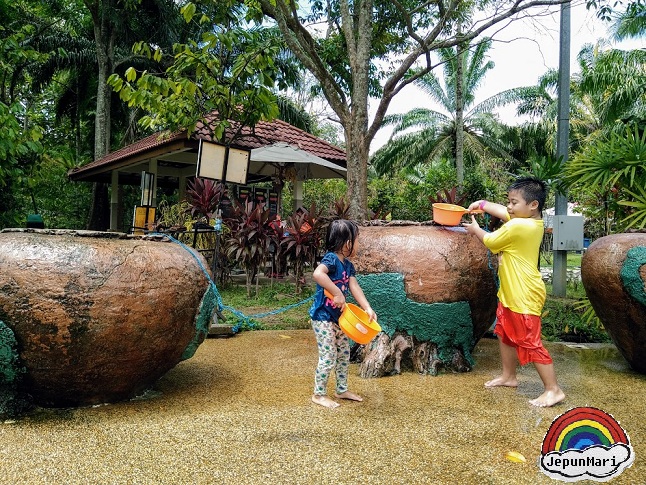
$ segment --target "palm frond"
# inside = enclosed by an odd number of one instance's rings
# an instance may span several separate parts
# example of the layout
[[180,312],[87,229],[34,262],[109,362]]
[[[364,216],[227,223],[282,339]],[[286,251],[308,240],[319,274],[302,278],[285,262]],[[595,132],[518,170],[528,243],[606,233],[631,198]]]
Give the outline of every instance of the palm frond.
[[[416,128],[424,130],[432,128],[450,122],[449,118],[445,115],[434,110],[423,108],[417,108],[400,115],[393,115],[393,121],[397,119],[397,124],[393,123],[394,127],[391,137],[408,130],[412,128]],[[390,117],[388,117],[388,124],[390,124]]]
[[408,166],[414,165],[418,163],[428,163],[433,159],[432,155],[437,139],[437,133],[435,129],[429,129],[414,133],[405,134],[391,140],[385,145],[374,153],[371,158],[370,163],[379,176],[398,171]]
[[424,93],[429,96],[430,99],[436,102],[449,112],[453,112],[454,102],[447,93],[437,77],[435,73],[431,72],[415,81],[414,84]]
[[632,227],[639,229],[646,227],[646,189],[638,185],[637,184],[635,193],[629,189],[625,189],[627,193],[632,196],[634,200],[630,201],[626,200],[619,201],[619,204],[625,206],[630,207],[634,210],[620,222],[627,223],[624,229],[628,229]]
[[646,4],[639,2],[632,2],[627,5],[626,10],[615,18],[611,26],[610,31],[614,39],[619,41],[629,38],[637,38],[646,36]]

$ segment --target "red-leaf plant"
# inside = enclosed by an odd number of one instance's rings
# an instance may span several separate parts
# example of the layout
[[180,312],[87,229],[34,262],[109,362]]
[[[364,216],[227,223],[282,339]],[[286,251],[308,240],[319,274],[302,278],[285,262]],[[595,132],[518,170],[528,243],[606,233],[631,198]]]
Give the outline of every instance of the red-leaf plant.
[[282,253],[286,256],[289,263],[291,263],[296,280],[296,292],[300,294],[304,281],[303,277],[306,264],[311,266],[315,263],[316,257],[321,246],[322,237],[325,221],[321,218],[321,214],[317,211],[315,203],[312,203],[309,211],[296,212],[287,218],[286,223],[286,230],[288,234],[280,241]]
[[206,218],[207,225],[210,220],[214,218],[220,203],[226,194],[226,188],[224,184],[207,179],[197,177],[193,182],[189,181],[187,186],[186,197],[189,207],[189,212],[193,218],[198,218],[202,217]]
[[[233,214],[224,221],[229,229],[228,234],[225,240],[226,254],[230,257],[245,270],[246,276],[247,296],[251,298],[251,283],[266,262],[269,255],[269,249],[272,242],[277,246],[279,244],[275,236],[276,232],[270,225],[274,218],[262,204],[254,205],[252,201],[247,201],[244,205],[234,199],[233,204]],[[258,294],[258,284],[256,284],[256,297]]]
[[457,191],[457,187],[453,186],[451,190],[444,189],[436,192],[435,197],[429,195],[429,201],[432,203],[446,203],[458,205],[462,205],[465,200],[465,196],[458,196]]

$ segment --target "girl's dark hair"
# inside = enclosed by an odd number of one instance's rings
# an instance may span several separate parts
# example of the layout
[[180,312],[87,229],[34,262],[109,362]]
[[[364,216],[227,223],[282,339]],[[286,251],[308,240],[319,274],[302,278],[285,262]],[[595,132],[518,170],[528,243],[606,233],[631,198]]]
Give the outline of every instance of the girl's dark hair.
[[520,192],[527,203],[530,203],[535,200],[538,201],[538,209],[539,213],[542,213],[546,198],[547,192],[547,188],[545,183],[539,179],[532,177],[524,177],[516,180],[508,187],[508,191],[516,190]]
[[334,220],[328,225],[326,237],[326,251],[336,252],[341,250],[346,241],[350,240],[351,242],[350,254],[354,247],[354,243],[359,233],[358,225],[353,221],[341,219]]

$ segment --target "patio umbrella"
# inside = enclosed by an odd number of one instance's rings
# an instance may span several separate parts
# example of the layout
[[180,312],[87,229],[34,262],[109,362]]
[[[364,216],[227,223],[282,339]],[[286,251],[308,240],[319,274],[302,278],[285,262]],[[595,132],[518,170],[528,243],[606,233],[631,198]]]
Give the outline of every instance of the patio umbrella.
[[254,175],[271,177],[273,188],[278,194],[278,203],[280,208],[285,179],[290,178],[294,183],[294,210],[302,205],[302,181],[308,179],[345,178],[347,169],[308,152],[296,146],[283,142],[276,143],[251,150],[250,159],[249,173]]
[[249,173],[258,175],[271,176],[281,175],[288,167],[294,167],[298,179],[302,180],[310,178],[318,179],[327,178],[345,178],[347,169],[290,144],[282,142],[278,142],[273,144],[251,150]]

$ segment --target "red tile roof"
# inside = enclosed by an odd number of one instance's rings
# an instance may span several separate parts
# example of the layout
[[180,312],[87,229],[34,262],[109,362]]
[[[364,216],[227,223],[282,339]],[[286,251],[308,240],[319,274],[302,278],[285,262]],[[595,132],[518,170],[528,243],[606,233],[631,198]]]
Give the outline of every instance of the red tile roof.
[[[252,129],[245,127],[241,130],[241,134],[231,146],[239,148],[251,149],[272,144],[276,142],[285,142],[300,148],[336,164],[346,167],[346,154],[344,150],[333,145],[288,123],[277,119],[269,122],[261,121]],[[83,166],[71,170],[68,174],[72,180],[88,179],[90,174],[95,174],[108,172],[117,167],[128,165],[128,160],[139,161],[146,156],[146,153],[185,141],[189,143],[193,140],[203,139],[212,141],[212,137],[206,125],[200,122],[197,126],[193,135],[189,140],[185,130],[176,132],[169,135],[154,134],[106,155]],[[226,133],[233,133],[232,129]]]

